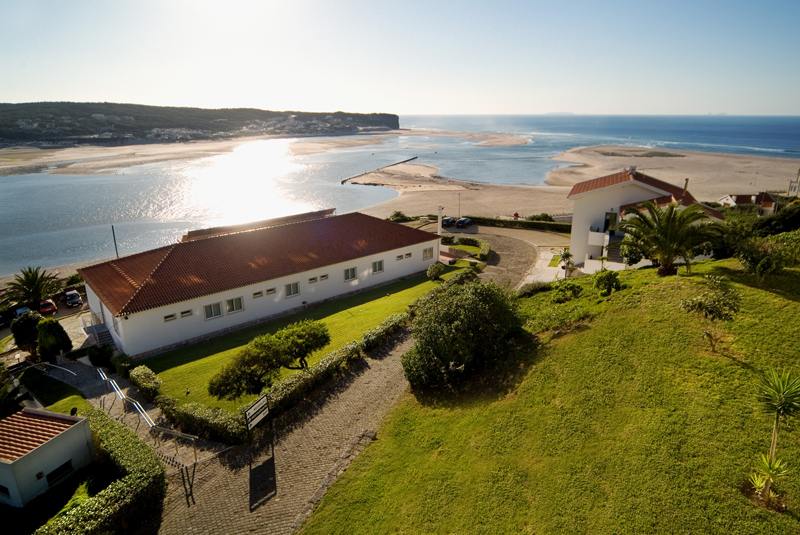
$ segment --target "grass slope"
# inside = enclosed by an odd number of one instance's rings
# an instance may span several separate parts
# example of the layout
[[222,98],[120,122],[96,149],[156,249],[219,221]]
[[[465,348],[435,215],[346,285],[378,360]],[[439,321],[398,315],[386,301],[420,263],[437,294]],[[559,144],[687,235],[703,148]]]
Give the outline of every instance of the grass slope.
[[[540,344],[531,334],[505,361],[457,394],[408,396],[383,424],[377,438],[330,490],[302,533],[356,533],[366,526],[374,533],[517,533],[562,534],[679,533],[732,534],[799,533],[800,479],[796,472],[776,485],[790,508],[783,516],[753,506],[737,489],[751,471],[757,454],[769,450],[771,419],[757,408],[751,388],[757,372],[769,366],[795,367],[800,329],[800,273],[796,269],[772,278],[764,288],[753,287],[751,280],[739,275],[734,262],[712,262],[696,265],[693,276],[680,278],[680,289],[674,290],[674,278],[659,280],[652,269],[622,275],[627,287],[606,300],[596,297],[587,278],[581,299],[552,307],[547,292],[523,301],[523,311],[538,326],[557,318],[594,316],[593,320],[539,335]],[[743,296],[742,312],[728,328],[728,338],[719,354],[710,353],[702,337],[703,320],[678,310],[679,301],[701,292],[703,272],[729,275]],[[795,421],[781,427],[777,455],[796,467],[800,461],[800,432]]]
[[21,373],[20,382],[30,390],[48,410],[65,414],[69,414],[72,407],[78,407],[79,413],[92,407],[78,389],[64,382],[51,378],[36,368],[30,368]]
[[[321,350],[314,353],[307,363],[311,365],[329,353],[360,337],[363,333],[377,326],[390,315],[404,312],[409,303],[428,292],[436,284],[421,275],[302,311],[287,317],[239,331],[204,342],[147,359],[143,363],[156,372],[163,381],[162,392],[187,402],[195,402],[232,411],[255,398],[255,396],[245,397],[235,401],[218,400],[208,394],[207,386],[211,377],[245,345],[256,336],[266,333],[272,333],[292,323],[306,319],[320,320],[327,324],[331,334],[331,343]],[[462,261],[449,268],[443,278],[447,278],[469,264]],[[284,377],[294,370],[282,370]]]

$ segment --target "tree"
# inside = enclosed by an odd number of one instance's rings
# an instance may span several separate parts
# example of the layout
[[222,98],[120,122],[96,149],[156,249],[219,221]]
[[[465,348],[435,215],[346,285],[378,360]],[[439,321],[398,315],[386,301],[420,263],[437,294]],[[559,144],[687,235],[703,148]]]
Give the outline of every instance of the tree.
[[598,290],[601,296],[605,297],[611,294],[614,290],[619,291],[621,288],[621,284],[619,280],[619,274],[615,271],[606,270],[595,273],[593,287]]
[[560,254],[559,259],[559,263],[562,264],[565,271],[565,278],[569,278],[571,272],[574,268],[575,265],[573,260],[573,256],[569,249],[565,247]]
[[[279,342],[283,344],[289,363],[291,363],[297,360],[301,368],[308,368],[306,359],[313,352],[326,346],[330,341],[330,335],[327,326],[321,322],[310,320],[306,320],[292,324],[274,334],[274,336]],[[290,367],[288,364],[283,366]]]
[[414,346],[402,358],[404,374],[413,387],[452,386],[473,373],[487,362],[502,356],[509,336],[521,329],[521,321],[517,313],[516,298],[493,282],[456,284],[443,288],[434,299],[423,300],[416,309],[412,327],[415,340]]
[[73,345],[70,338],[59,321],[49,318],[41,321],[37,326],[38,334],[38,341],[37,345],[40,358],[55,363],[56,357],[61,351],[68,352],[72,349]]
[[701,313],[710,323],[704,331],[704,337],[709,340],[712,352],[715,352],[716,345],[722,339],[722,332],[718,325],[719,321],[732,321],[740,306],[740,297],[738,293],[727,285],[723,278],[710,275],[705,275],[707,290],[691,300],[681,301],[680,310]]
[[751,238],[743,241],[738,245],[737,256],[745,271],[756,276],[756,281],[759,285],[767,275],[779,271],[792,263],[795,259],[794,251],[785,244],[768,238]]
[[28,267],[21,270],[20,274],[14,276],[14,280],[7,285],[7,291],[3,301],[8,304],[28,304],[36,306],[43,300],[50,298],[57,293],[61,289],[61,285],[57,280],[55,275],[49,274],[44,271],[39,267],[34,268]]
[[[779,459],[771,459],[761,453],[757,466],[757,470],[761,478],[759,479],[751,478],[751,482],[753,482],[756,489],[762,496],[766,503],[769,504],[774,493],[770,491],[772,484],[779,478],[784,476],[789,472],[785,462]],[[756,482],[761,483],[757,487]]]
[[38,312],[29,311],[12,321],[11,329],[16,345],[21,349],[30,353],[31,357],[34,362],[38,360],[37,348],[38,344],[38,324],[44,319]]
[[781,418],[785,419],[795,415],[800,411],[800,376],[792,378],[789,371],[781,371],[771,368],[762,376],[756,386],[756,398],[761,405],[763,411],[774,416],[772,439],[768,460],[775,460],[778,429]]
[[300,370],[308,367],[306,359],[312,352],[322,348],[330,342],[330,336],[327,326],[323,323],[310,320],[306,320],[291,325],[273,334],[267,334],[256,337],[239,351],[231,362],[221,368],[219,372],[212,377],[208,387],[209,393],[219,399],[234,400],[246,394],[258,394],[280,376],[280,367],[299,369],[291,365],[298,360]]
[[[636,245],[643,256],[659,263],[658,276],[677,274],[677,269],[674,264],[681,257],[689,268],[694,250],[714,241],[720,234],[718,227],[712,224],[699,224],[710,217],[698,204],[693,204],[682,210],[680,202],[669,204],[664,210],[657,204],[652,201],[646,201],[635,207],[630,207],[625,210],[625,216],[632,215],[633,217],[619,223],[614,229],[623,231],[632,237],[632,242],[627,246]],[[644,207],[644,212],[639,207]]]

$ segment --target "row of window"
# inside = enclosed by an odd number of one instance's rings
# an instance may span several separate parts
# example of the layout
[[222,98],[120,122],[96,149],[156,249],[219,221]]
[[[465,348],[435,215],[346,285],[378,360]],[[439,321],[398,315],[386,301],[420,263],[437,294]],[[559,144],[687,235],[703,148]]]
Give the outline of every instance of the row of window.
[[[204,315],[206,320],[222,316],[221,303],[214,303],[204,306]],[[243,310],[243,302],[241,296],[233,299],[230,299],[225,302],[227,315]],[[285,285],[285,291],[286,299],[300,294],[299,287],[299,282],[293,282]],[[355,267],[344,269],[344,281],[349,282],[357,279],[357,271]],[[372,274],[378,274],[384,272],[384,261],[380,260],[372,263]],[[276,288],[270,288],[265,291],[258,291],[253,293],[253,298],[259,298],[265,295],[271,295],[276,293]],[[311,284],[321,281],[328,280],[328,273],[317,277],[312,277],[307,280]],[[423,250],[423,260],[431,259],[433,255],[433,247]],[[164,323],[178,319],[176,314],[164,315]],[[185,310],[180,313],[181,318],[192,316],[192,310]],[[407,253],[404,255],[398,255],[397,260],[411,257],[413,253]]]

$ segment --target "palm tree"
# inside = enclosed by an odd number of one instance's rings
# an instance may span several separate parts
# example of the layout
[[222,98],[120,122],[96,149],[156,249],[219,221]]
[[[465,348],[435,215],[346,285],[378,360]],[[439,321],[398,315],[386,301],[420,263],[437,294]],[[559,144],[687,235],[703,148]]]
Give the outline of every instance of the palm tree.
[[38,305],[40,301],[50,298],[61,289],[61,283],[57,281],[56,276],[48,273],[39,267],[34,268],[28,267],[21,270],[20,274],[14,276],[14,280],[7,285],[7,291],[3,301],[8,305],[19,304],[31,304],[36,305],[38,311]]
[[621,221],[615,228],[624,232],[631,237],[644,256],[659,263],[658,275],[662,276],[677,273],[677,268],[673,265],[680,257],[685,261],[688,269],[694,250],[715,240],[720,234],[719,228],[712,224],[697,224],[709,218],[708,214],[702,210],[701,205],[693,204],[682,210],[680,202],[671,203],[663,210],[654,201],[646,201],[640,204],[646,211],[641,210],[639,206],[626,208],[624,215],[634,215],[629,219]]
[[789,371],[779,371],[771,367],[761,378],[756,387],[756,396],[764,411],[769,414],[774,414],[774,420],[771,447],[768,458],[771,462],[775,459],[778,427],[780,419],[796,415],[800,410],[800,376],[792,378]]

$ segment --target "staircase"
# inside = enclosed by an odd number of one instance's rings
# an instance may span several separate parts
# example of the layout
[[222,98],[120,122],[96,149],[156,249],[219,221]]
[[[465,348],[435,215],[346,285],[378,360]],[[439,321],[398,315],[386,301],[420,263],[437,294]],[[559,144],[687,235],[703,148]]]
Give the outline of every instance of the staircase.
[[624,236],[614,234],[616,235],[609,236],[609,244],[606,250],[606,255],[610,262],[619,263],[624,263],[620,250],[619,242],[621,242]]

